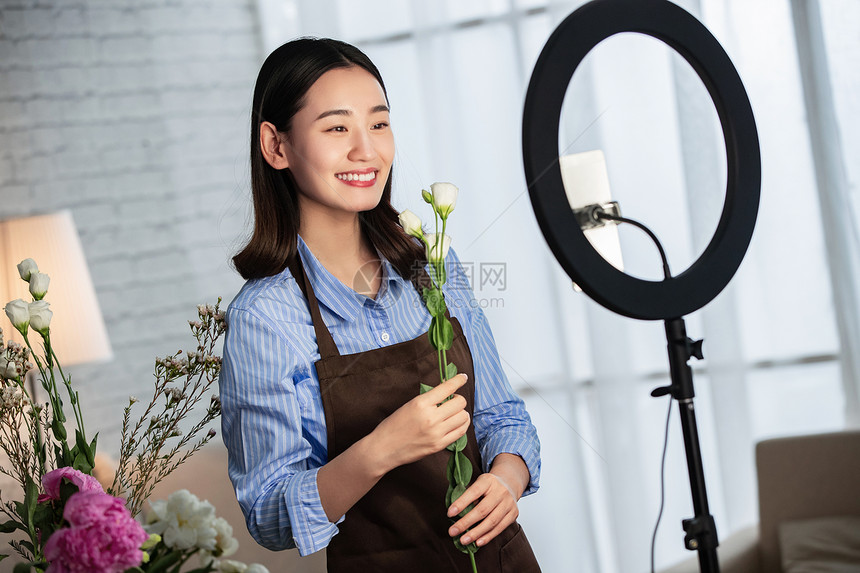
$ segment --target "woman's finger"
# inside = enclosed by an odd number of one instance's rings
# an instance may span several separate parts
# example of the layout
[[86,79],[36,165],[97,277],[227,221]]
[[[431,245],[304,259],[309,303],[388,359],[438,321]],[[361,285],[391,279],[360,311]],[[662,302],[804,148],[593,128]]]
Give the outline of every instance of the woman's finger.
[[457,389],[458,389],[465,384],[468,378],[465,373],[461,373],[443,382],[420,396],[422,396],[436,404],[440,404],[449,396],[455,393]]
[[464,410],[467,405],[466,399],[462,395],[455,394],[452,399],[444,402],[437,407],[436,412],[440,419],[444,420],[449,418]]
[[443,437],[444,447],[458,439],[466,433],[471,422],[471,418],[467,412],[461,411],[459,413],[444,421],[443,429],[445,433]]
[[453,518],[459,514],[462,510],[477,499],[486,495],[492,483],[492,478],[487,476],[491,474],[481,474],[472,485],[468,487],[464,493],[450,505],[448,512],[448,516]]
[[502,504],[495,507],[481,520],[462,534],[460,538],[461,542],[466,545],[490,533],[496,526],[500,524],[509,512],[510,508]]
[[467,538],[471,538],[469,542],[476,539],[476,543],[479,547],[485,545],[497,536],[516,520],[519,511],[515,510],[516,511],[509,511],[503,518],[499,520],[498,524],[487,533],[480,535],[475,534],[471,531],[467,534]]

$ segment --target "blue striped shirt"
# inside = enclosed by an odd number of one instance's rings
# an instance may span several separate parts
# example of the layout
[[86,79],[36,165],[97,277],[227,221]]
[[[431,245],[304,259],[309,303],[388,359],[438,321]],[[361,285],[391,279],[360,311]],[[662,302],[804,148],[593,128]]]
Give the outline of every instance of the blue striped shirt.
[[[308,304],[289,268],[276,275],[248,281],[229,306],[220,385],[223,439],[229,451],[229,474],[252,536],[263,546],[275,550],[297,547],[302,556],[325,548],[339,529],[325,516],[317,486],[317,470],[327,462],[326,424],[314,362],[320,358]],[[473,423],[486,472],[497,454],[505,452],[520,455],[529,469],[530,481],[525,496],[538,488],[540,465],[538,436],[521,399],[513,392],[503,371],[489,325],[474,296],[460,261],[450,248],[446,261],[449,277],[443,289],[451,315],[460,321],[473,358],[476,389]],[[320,305],[321,315],[341,354],[351,354],[395,344],[427,333],[431,317],[413,284],[401,277],[387,259],[382,256],[383,280],[375,299],[357,293],[326,270],[299,236],[298,251]]]

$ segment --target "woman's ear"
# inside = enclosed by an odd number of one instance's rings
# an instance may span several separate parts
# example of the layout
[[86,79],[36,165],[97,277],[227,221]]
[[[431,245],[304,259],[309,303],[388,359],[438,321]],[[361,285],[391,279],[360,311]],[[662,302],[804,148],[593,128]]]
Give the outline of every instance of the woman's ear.
[[289,167],[289,162],[286,153],[287,142],[285,140],[285,135],[278,132],[277,128],[271,122],[262,122],[260,125],[260,143],[261,151],[265,160],[275,169],[280,170]]

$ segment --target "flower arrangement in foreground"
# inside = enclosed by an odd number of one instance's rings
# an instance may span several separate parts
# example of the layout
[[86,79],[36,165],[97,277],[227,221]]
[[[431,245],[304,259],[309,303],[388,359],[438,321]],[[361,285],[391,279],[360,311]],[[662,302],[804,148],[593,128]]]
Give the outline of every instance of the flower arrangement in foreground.
[[[431,191],[422,190],[422,197],[434,210],[435,232],[424,234],[420,217],[407,209],[399,214],[400,224],[408,234],[421,240],[425,246],[427,260],[430,266],[431,287],[423,289],[422,297],[432,317],[428,333],[431,345],[438,350],[440,383],[457,375],[457,366],[447,361],[446,351],[451,348],[453,340],[453,328],[445,313],[447,308],[442,287],[448,281],[445,259],[451,244],[451,237],[446,234],[447,220],[456,205],[458,189],[454,184],[437,182],[431,185]],[[445,502],[447,507],[464,493],[470,484],[473,473],[472,463],[463,452],[467,444],[467,435],[464,435],[446,448],[451,454],[446,472],[449,483]],[[452,542],[461,551],[469,555],[473,571],[477,572],[474,554],[479,549],[474,541],[465,546],[455,537]],[[457,515],[463,517],[474,508],[474,504],[470,504]],[[430,390],[432,386],[420,384],[420,394]],[[442,228],[440,233],[439,225],[440,220]]]
[[[125,572],[176,573],[196,553],[202,562],[196,573],[215,571],[267,573],[264,567],[220,559],[235,552],[237,544],[228,523],[214,515],[214,507],[181,489],[165,501],[154,501],[145,526],[134,519],[158,483],[216,435],[213,429],[198,437],[208,424],[220,415],[220,401],[213,395],[199,420],[183,433],[181,423],[210,390],[220,371],[220,357],[215,354],[216,344],[227,327],[219,304],[198,306],[199,321],[188,321],[197,343],[196,351],[155,360],[155,393],[139,419],[132,423],[132,406],[138,401],[132,397],[124,410],[118,467],[112,484],[106,490],[92,474],[96,461],[97,434],[88,440],[79,396],[51,345],[51,305],[45,300],[50,280],[30,258],[17,265],[20,277],[27,282],[34,301],[12,300],[3,308],[15,329],[23,335],[24,345],[4,340],[0,329],[0,447],[5,455],[0,472],[16,481],[23,492],[23,500],[9,501],[0,496],[0,512],[7,518],[0,525],[0,533],[17,535],[8,543],[24,561],[15,565],[14,572],[43,571],[50,573],[118,573]],[[27,379],[36,375],[47,398],[43,403],[27,389]],[[74,417],[74,439],[67,434],[66,400]],[[41,339],[41,353],[34,348],[33,332]],[[186,518],[190,510],[195,519]]]

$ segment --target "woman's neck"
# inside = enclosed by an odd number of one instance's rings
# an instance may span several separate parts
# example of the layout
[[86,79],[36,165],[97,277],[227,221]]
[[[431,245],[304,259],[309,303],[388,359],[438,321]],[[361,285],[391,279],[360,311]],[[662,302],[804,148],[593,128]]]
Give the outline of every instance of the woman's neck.
[[374,248],[362,231],[358,216],[356,213],[352,220],[338,221],[307,220],[303,217],[299,232],[302,238],[319,262],[333,275],[346,285],[363,294],[374,297],[379,285],[381,269],[378,265],[377,256]]

